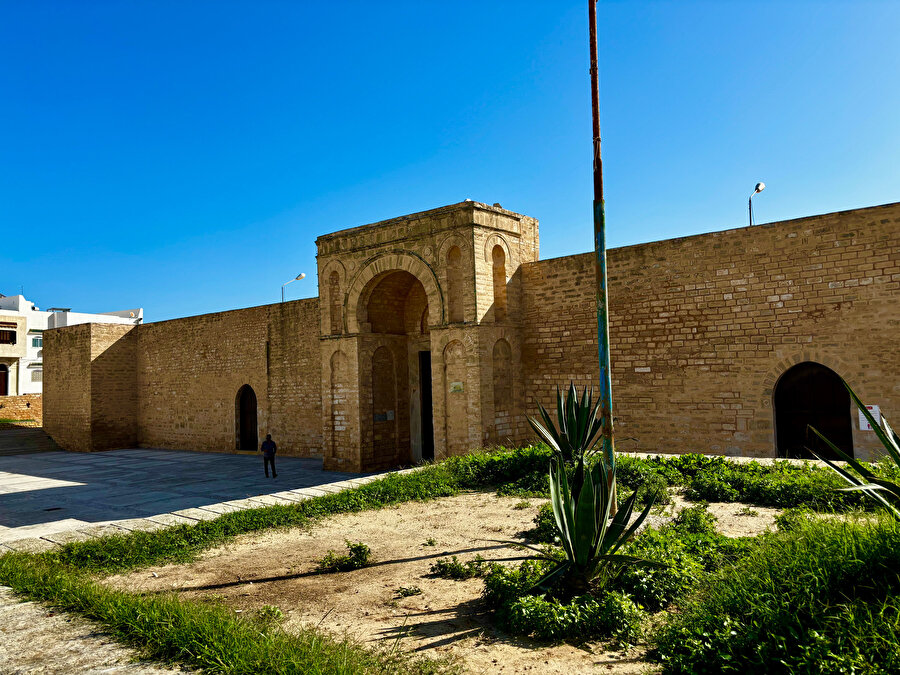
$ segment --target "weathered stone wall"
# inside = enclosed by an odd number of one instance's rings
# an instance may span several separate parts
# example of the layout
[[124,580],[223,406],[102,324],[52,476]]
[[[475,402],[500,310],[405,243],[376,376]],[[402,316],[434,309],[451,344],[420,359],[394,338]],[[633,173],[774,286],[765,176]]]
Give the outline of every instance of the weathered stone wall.
[[[760,456],[775,455],[772,396],[776,379],[792,365],[808,360],[824,364],[846,379],[866,402],[880,404],[887,417],[900,415],[900,396],[894,376],[900,359],[898,300],[900,291],[900,203],[610,250],[608,261],[613,400],[620,449],[682,453],[692,451]],[[593,255],[584,254],[523,265],[525,408],[534,415],[537,402],[552,404],[556,384],[594,384],[598,378]],[[872,433],[858,431],[854,412],[854,445],[861,456],[878,445]]]
[[109,324],[90,324],[91,342],[90,402],[91,408],[91,451],[132,447],[137,444],[137,408],[138,396],[136,372],[137,342],[136,327],[131,325]]
[[321,355],[318,327],[320,313],[319,300],[314,298],[268,306],[269,376],[268,380],[269,418],[268,430],[261,429],[262,438],[270,432],[278,445],[279,453],[301,456],[321,456],[323,447],[323,411],[322,404]]
[[[538,262],[537,220],[483,204],[466,202],[323,236],[317,242],[321,298],[128,327],[78,326],[45,332],[45,427],[63,448],[89,450],[132,445],[227,452],[237,449],[237,391],[250,385],[257,399],[258,437],[271,432],[282,453],[303,456],[324,454],[326,468],[358,471],[388,468],[423,457],[420,356],[430,352],[435,459],[463,453],[481,445],[523,443],[534,437],[525,420],[539,402],[552,406],[556,385],[596,383],[598,375],[593,254]],[[614,399],[619,449],[774,456],[773,392],[777,379],[792,365],[810,360],[827,366],[846,379],[868,403],[879,403],[888,417],[900,415],[900,391],[893,379],[900,356],[898,301],[900,297],[900,203],[610,250],[609,283]],[[860,431],[853,411],[853,444],[861,457],[878,446],[872,433]]]
[[42,416],[43,402],[41,394],[26,394],[15,396],[0,396],[0,418],[4,419],[19,420],[33,420],[39,423],[42,421]]
[[91,429],[91,324],[82,324],[73,326],[45,331],[43,335],[43,367],[44,371],[43,388],[44,409],[43,424],[44,430],[64,449],[75,451],[88,451],[92,450]]
[[138,437],[141,446],[226,452],[236,450],[236,399],[239,389],[246,384],[253,388],[258,404],[258,432],[260,439],[271,433],[282,454],[305,456],[320,453],[322,428],[318,325],[318,300],[312,299],[146,324],[139,328],[137,368],[138,409]]

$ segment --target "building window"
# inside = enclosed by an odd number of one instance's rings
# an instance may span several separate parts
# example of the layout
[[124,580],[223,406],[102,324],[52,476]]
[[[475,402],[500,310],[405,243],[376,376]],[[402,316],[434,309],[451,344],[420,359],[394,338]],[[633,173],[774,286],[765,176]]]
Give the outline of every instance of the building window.
[[37,348],[41,348],[42,346],[42,338],[40,337],[33,337],[32,340],[32,347]]
[[496,321],[502,321],[506,319],[507,313],[507,283],[505,266],[506,258],[504,250],[500,245],[495,245],[492,252],[493,270],[494,310],[494,317]]
[[31,373],[31,381],[36,383],[38,382],[42,382],[42,370],[33,370]]
[[17,343],[15,330],[0,330],[0,344],[14,345]]

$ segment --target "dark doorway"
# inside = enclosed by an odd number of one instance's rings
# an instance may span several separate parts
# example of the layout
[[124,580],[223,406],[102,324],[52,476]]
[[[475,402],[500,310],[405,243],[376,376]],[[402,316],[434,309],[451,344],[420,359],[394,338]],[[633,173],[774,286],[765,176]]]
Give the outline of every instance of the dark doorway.
[[776,383],[774,398],[777,453],[779,457],[798,458],[815,458],[806,448],[811,448],[821,455],[830,459],[838,459],[835,453],[823,442],[808,430],[808,425],[813,426],[842,451],[852,456],[853,450],[850,404],[850,397],[840,378],[835,372],[820,364],[812,362],[805,362],[788,369]]
[[0,396],[4,396],[8,395],[8,366],[0,364]]
[[236,414],[237,428],[236,438],[238,450],[256,451],[257,447],[258,434],[257,425],[257,398],[253,389],[248,385],[244,385],[239,389],[236,400]]
[[421,407],[422,460],[434,460],[434,441],[432,395],[432,384],[431,355],[430,351],[419,351],[419,369],[421,400]]

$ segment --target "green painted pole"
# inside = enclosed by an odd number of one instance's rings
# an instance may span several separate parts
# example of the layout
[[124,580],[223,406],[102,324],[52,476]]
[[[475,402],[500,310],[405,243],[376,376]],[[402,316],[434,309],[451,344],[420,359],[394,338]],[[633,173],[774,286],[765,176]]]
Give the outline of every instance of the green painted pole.
[[614,438],[610,368],[610,354],[605,232],[605,209],[603,189],[600,126],[596,0],[588,0],[590,31],[590,70],[592,93],[593,151],[593,185],[594,189],[593,208],[597,297],[598,344],[600,377],[600,405],[602,450],[609,467],[615,467]]

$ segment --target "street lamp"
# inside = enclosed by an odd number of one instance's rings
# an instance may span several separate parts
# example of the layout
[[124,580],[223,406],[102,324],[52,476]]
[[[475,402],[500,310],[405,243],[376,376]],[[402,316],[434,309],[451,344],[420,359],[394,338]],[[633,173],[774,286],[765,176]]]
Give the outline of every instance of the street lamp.
[[290,283],[296,281],[301,280],[305,278],[305,273],[301,273],[293,279],[283,284],[281,288],[281,296],[282,294],[281,300],[283,304],[284,301],[284,287]]
[[753,193],[748,200],[749,220],[751,226],[753,225],[753,221],[752,198],[766,188],[765,183],[759,181],[756,185]]

